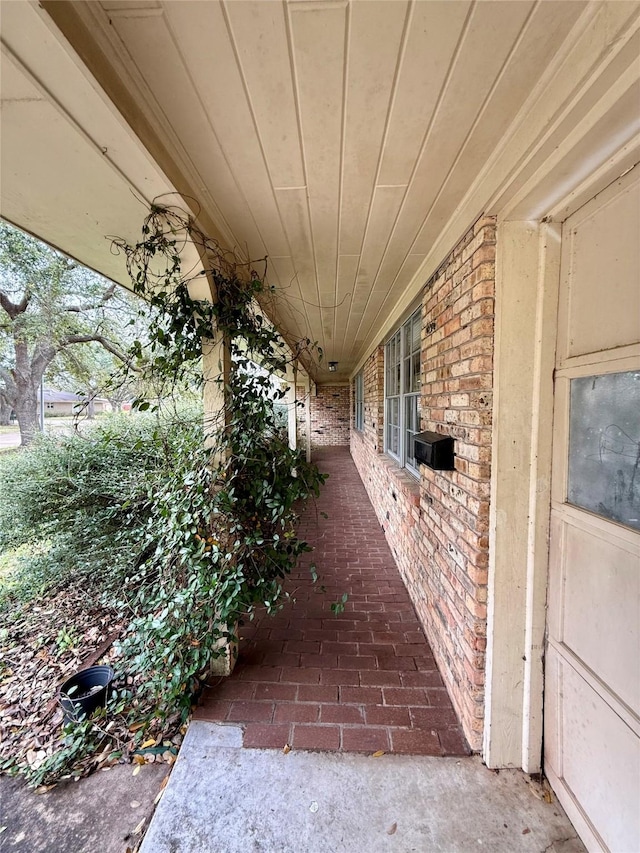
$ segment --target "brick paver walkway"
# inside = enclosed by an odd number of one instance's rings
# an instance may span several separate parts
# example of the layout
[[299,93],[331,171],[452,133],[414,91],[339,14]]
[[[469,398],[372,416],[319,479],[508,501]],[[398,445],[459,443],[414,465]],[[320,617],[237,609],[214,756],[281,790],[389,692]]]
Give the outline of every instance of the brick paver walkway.
[[[437,755],[467,754],[468,748],[433,657],[359,475],[346,448],[328,448],[315,456],[320,467],[330,475],[316,504],[310,503],[301,520],[300,532],[315,549],[286,583],[293,600],[278,615],[241,628],[240,656],[232,676],[205,690],[205,695],[195,715],[198,719],[243,724],[245,747],[293,748]],[[335,615],[330,606],[346,592],[349,596],[343,613]],[[311,581],[308,565],[314,561],[320,578],[315,586]]]

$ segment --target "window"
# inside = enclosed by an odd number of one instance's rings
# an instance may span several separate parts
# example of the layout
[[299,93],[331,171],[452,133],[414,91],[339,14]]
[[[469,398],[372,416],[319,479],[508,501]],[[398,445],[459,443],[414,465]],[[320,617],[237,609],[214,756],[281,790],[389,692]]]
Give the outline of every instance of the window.
[[385,348],[385,450],[401,464],[417,476],[419,475],[414,455],[413,438],[420,430],[420,394],[421,386],[420,363],[421,341],[421,310],[419,309],[398,329],[388,341]]
[[355,392],[354,396],[355,400],[354,424],[356,430],[362,431],[364,427],[364,387],[363,372],[361,371],[355,376]]

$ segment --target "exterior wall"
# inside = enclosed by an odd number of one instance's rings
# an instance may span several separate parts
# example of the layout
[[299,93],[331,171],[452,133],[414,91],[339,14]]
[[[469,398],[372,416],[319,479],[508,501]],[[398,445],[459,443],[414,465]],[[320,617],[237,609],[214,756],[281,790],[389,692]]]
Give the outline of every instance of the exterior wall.
[[[69,417],[77,414],[82,411],[84,415],[86,412],[83,402],[61,401],[55,401],[52,403],[45,402],[45,416],[62,417],[62,416]],[[96,400],[94,403],[94,413],[99,414],[108,411],[108,402],[103,400]],[[39,410],[39,401],[38,403],[38,412]]]
[[311,449],[323,446],[349,445],[350,423],[351,419],[350,390],[350,385],[326,385],[317,387],[317,395],[310,398],[311,436]]
[[421,428],[455,436],[455,471],[436,472],[421,465],[420,482],[383,454],[383,348],[378,346],[365,363],[365,430],[352,432],[351,452],[372,501],[429,640],[472,749],[481,749],[483,728],[490,479],[494,324],[495,246],[495,219],[483,217],[471,228],[425,286],[422,295]]

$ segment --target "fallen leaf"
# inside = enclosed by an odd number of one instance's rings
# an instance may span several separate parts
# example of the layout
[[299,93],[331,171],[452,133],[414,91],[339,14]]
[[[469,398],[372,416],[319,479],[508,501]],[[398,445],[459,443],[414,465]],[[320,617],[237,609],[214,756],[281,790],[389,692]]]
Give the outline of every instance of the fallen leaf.
[[388,835],[392,835],[396,833],[397,829],[397,822],[395,822],[388,828],[387,833]]
[[132,835],[137,835],[141,832],[144,827],[145,822],[146,818],[143,818],[133,831]]
[[378,758],[384,755],[386,753],[382,750],[377,750],[379,751],[374,752],[372,756],[374,758]]
[[145,740],[141,746],[140,748],[143,749],[156,745],[157,739],[155,738],[150,738],[146,740]]
[[288,754],[291,750],[291,747],[287,744],[285,744],[283,748],[283,752],[284,754]]
[[133,763],[138,764],[136,765],[141,765],[145,763],[145,757],[139,754],[135,754],[132,759]]
[[526,828],[522,830],[522,834],[525,835],[530,833],[532,831],[528,828]]
[[129,726],[129,731],[133,733],[139,730],[145,726],[147,722],[143,721],[139,721]]
[[132,775],[136,777],[139,773],[142,765],[138,764],[135,765]]
[[130,802],[130,807],[135,809],[136,808],[140,808],[138,807],[142,804],[138,801],[135,800]]

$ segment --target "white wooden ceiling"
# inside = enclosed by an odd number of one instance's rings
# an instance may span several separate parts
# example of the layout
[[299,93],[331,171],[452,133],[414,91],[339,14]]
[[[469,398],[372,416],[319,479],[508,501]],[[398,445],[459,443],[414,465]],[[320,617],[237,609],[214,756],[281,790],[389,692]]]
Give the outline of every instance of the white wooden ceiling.
[[[209,0],[106,0],[91,2],[42,2],[178,191],[190,196],[223,239],[255,259],[268,255],[272,280],[281,293],[275,319],[291,336],[318,340],[328,360],[340,362],[337,378],[344,380],[382,329],[402,294],[416,289],[428,255],[514,127],[525,121],[531,95],[563,46],[576,39],[594,15],[592,4],[575,0],[501,2],[497,0]],[[484,208],[485,200],[465,212],[467,227]],[[629,17],[638,4],[627,3]]]

